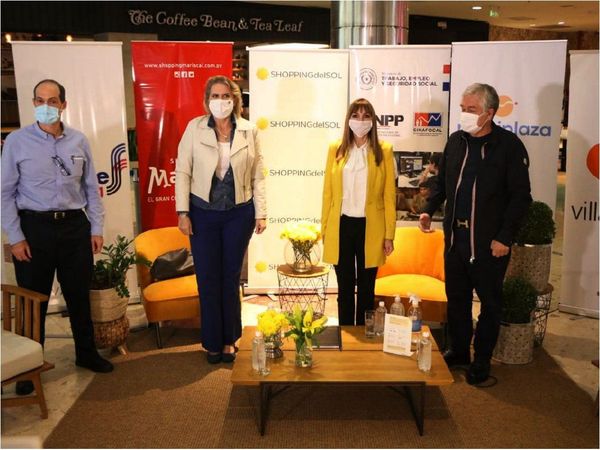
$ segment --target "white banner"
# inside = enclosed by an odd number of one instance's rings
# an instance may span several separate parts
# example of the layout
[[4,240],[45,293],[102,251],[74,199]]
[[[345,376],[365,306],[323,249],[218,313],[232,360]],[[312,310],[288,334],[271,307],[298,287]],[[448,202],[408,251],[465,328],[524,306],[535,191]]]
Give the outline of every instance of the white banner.
[[467,86],[476,82],[486,83],[494,87],[500,97],[500,106],[494,119],[495,123],[517,134],[524,143],[530,157],[530,175],[533,199],[545,202],[554,210],[556,199],[556,178],[560,131],[567,41],[553,41],[483,42],[452,43],[452,80],[450,96],[450,134],[458,129],[462,93]]
[[268,216],[267,230],[262,235],[254,235],[250,242],[248,258],[249,288],[273,288],[278,286],[277,275],[277,266],[285,263],[284,256],[285,241],[279,238],[285,223],[301,221],[320,222],[323,176],[326,163],[328,143],[342,136],[347,105],[348,67],[348,52],[343,50],[299,50],[259,48],[250,50],[250,103],[251,119],[258,126],[265,166]]
[[569,111],[566,191],[564,217],[564,231],[560,310],[595,317],[599,317],[599,230],[600,210],[598,206],[599,172],[599,54],[597,50],[572,52],[570,58]]
[[[448,115],[450,63],[450,45],[408,45],[404,46],[350,46],[350,101],[363,97],[372,103],[377,114],[378,134],[381,139],[392,143],[398,168],[397,219],[407,221],[404,225],[414,226],[423,201],[418,185],[426,178],[423,172],[433,152],[442,152],[448,136]],[[433,219],[441,220],[441,216]]]
[[[68,125],[84,133],[89,140],[105,209],[104,228],[105,244],[113,243],[117,235],[123,235],[129,239],[133,237],[132,203],[127,142],[125,103],[121,43],[77,42],[29,42],[17,41],[12,43],[20,122],[23,127],[35,121],[32,102],[34,86],[43,79],[53,79],[65,86],[67,106],[61,119]],[[128,274],[131,297],[139,296],[136,272],[133,268]]]

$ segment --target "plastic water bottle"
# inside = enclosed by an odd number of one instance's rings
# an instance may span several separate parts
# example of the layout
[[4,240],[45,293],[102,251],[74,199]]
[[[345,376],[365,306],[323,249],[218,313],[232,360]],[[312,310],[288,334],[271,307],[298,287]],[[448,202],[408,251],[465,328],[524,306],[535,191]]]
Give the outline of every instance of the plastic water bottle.
[[260,331],[256,331],[255,336],[252,341],[252,366],[253,370],[257,372],[261,375],[268,375],[270,371],[267,366],[267,362],[265,345],[263,335]]
[[385,316],[387,312],[384,302],[380,300],[379,305],[375,311],[375,322],[374,326],[376,335],[379,336],[383,335],[384,331],[385,321]]
[[410,294],[410,301],[411,305],[408,312],[408,316],[412,322],[412,332],[418,332],[421,330],[422,322],[422,314],[421,309],[419,305],[420,299],[416,294]]
[[421,336],[419,343],[418,350],[418,354],[417,358],[419,371],[420,370],[424,372],[429,372],[431,368],[431,360],[432,344],[429,331],[424,331]]
[[404,316],[405,312],[403,304],[402,304],[400,295],[396,295],[393,303],[390,310],[390,314],[396,314],[394,315]]

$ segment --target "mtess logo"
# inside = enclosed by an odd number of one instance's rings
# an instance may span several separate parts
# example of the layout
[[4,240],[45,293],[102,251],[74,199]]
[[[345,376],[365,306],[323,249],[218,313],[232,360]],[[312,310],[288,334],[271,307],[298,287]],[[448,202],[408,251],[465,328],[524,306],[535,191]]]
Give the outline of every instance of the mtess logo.
[[126,148],[125,143],[120,143],[111,150],[111,175],[105,172],[98,172],[97,177],[101,196],[114,194],[119,191],[122,184],[122,178],[121,174],[122,170],[127,168],[127,159],[125,158]]

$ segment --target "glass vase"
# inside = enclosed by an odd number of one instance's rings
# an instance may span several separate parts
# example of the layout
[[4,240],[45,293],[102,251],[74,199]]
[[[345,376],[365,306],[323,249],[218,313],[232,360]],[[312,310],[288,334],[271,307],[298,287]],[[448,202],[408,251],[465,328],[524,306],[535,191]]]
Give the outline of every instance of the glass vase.
[[321,255],[320,247],[318,243],[313,241],[301,242],[297,241],[293,242],[289,240],[288,241],[285,246],[284,253],[284,257],[287,264],[292,268],[294,272],[301,273],[309,272],[314,266],[318,265]]
[[264,339],[265,345],[266,357],[270,359],[275,359],[279,358],[283,356],[283,352],[281,348],[282,343],[281,338],[281,334],[279,331],[275,334],[270,336],[265,336]]
[[313,359],[312,354],[312,348],[304,341],[300,343],[296,343],[296,347],[295,362],[296,366],[304,368],[307,368],[312,366]]

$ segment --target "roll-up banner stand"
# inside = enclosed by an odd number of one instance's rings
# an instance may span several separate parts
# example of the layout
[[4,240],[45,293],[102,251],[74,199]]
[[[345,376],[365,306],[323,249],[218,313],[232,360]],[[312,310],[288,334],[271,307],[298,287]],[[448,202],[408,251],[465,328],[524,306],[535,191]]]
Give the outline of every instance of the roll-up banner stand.
[[478,42],[452,43],[452,61],[450,103],[450,134],[458,129],[462,94],[467,86],[476,82],[490,84],[496,89],[500,98],[500,105],[494,120],[496,124],[513,132],[521,138],[528,152],[530,160],[530,175],[533,199],[547,203],[554,211],[556,200],[556,176],[562,112],[562,105],[566,58],[566,40],[554,41]]
[[139,177],[142,230],[178,225],[175,210],[175,163],[179,141],[188,123],[192,118],[205,114],[203,97],[206,80],[211,76],[222,75],[232,78],[232,43],[188,42],[151,42],[139,41],[132,43],[137,140],[139,160]]
[[568,138],[566,189],[564,216],[564,230],[561,291],[559,310],[599,318],[599,231],[598,226],[600,218],[598,182],[599,172],[599,54],[597,49],[592,51],[570,51],[570,70]]
[[[342,136],[347,105],[348,71],[348,54],[346,50],[280,50],[267,48],[249,49],[250,81],[251,100],[250,105],[251,121],[256,123],[259,130],[266,182],[268,216],[267,229],[262,235],[253,235],[250,242],[248,262],[249,288],[277,288],[277,266],[284,263],[284,249],[286,242],[279,237],[285,223],[301,221],[320,222],[323,176],[326,163],[328,143]],[[329,284],[333,286],[335,282],[332,270]]]
[[[350,46],[350,77],[349,99],[365,98],[373,104],[377,117],[379,138],[392,143],[398,172],[396,209],[399,226],[415,226],[420,212],[417,203],[420,182],[424,180],[421,176],[433,153],[443,151],[448,135],[448,114],[450,70],[450,45],[409,45],[403,46]],[[434,226],[440,225],[441,215],[434,216]]]
[[[129,239],[133,238],[132,202],[127,143],[124,87],[121,42],[36,42],[14,41],[12,47],[21,127],[35,122],[32,101],[34,86],[43,79],[54,79],[65,87],[67,106],[61,119],[70,126],[84,133],[89,141],[105,210],[104,225],[104,244],[113,243],[119,234]],[[49,312],[65,308],[64,301],[55,282],[49,306]],[[128,273],[128,284],[132,298],[139,297],[136,272],[133,268]]]

